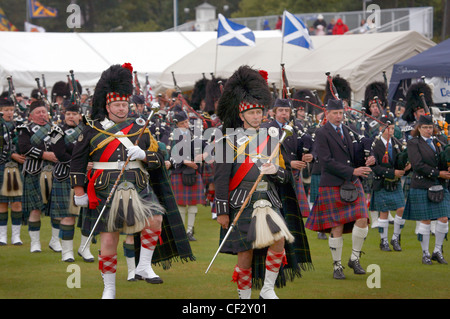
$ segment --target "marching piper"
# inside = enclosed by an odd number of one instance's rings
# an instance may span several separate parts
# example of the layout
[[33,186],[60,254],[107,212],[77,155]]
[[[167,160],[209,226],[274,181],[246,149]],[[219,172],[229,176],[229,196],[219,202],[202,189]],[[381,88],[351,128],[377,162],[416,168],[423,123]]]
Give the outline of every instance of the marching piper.
[[[153,270],[152,263],[169,262],[176,257],[186,261],[194,259],[187,241],[184,229],[180,229],[181,220],[178,210],[173,205],[173,196],[164,165],[164,159],[159,150],[157,141],[145,126],[149,120],[129,118],[129,98],[133,92],[132,77],[132,66],[127,63],[122,66],[114,65],[103,72],[93,94],[92,119],[87,120],[86,127],[79,137],[73,152],[71,164],[71,182],[75,194],[74,199],[77,206],[88,206],[87,215],[83,223],[83,229],[93,234],[100,234],[100,244],[99,265],[104,283],[103,298],[108,299],[115,298],[116,290],[117,248],[120,234],[134,235],[134,242],[138,262],[135,271],[136,278],[152,283],[163,283],[162,279]],[[93,161],[93,168],[86,173],[87,163]]]
[[[215,174],[215,202],[218,222],[221,226],[221,241],[220,252],[237,255],[237,263],[234,269],[233,281],[237,283],[239,297],[243,299],[251,299],[252,287],[261,289],[259,298],[270,299],[278,298],[274,290],[275,286],[280,287],[284,286],[288,278],[293,279],[301,275],[301,270],[311,263],[311,257],[300,210],[296,198],[292,174],[285,166],[279,153],[274,154],[278,164],[267,162],[274,148],[273,139],[279,132],[271,132],[274,137],[267,134],[267,130],[260,129],[263,118],[263,109],[270,106],[272,97],[266,80],[258,71],[242,65],[227,81],[218,105],[218,116],[223,121],[222,131],[226,135],[215,143],[224,153],[216,153]],[[237,224],[232,223],[240,210],[241,213]],[[256,188],[252,195],[250,191],[256,184]],[[248,203],[244,208],[243,204],[247,197]]]
[[[58,160],[55,164],[53,170],[53,177],[52,190],[49,203],[49,210],[51,218],[60,221],[60,227],[59,236],[61,241],[62,253],[62,261],[69,262],[74,262],[73,243],[75,228],[75,222],[77,217],[82,218],[80,208],[75,206],[73,200],[73,195],[70,180],[70,163],[73,150],[79,136],[84,128],[84,124],[81,120],[81,108],[75,103],[68,100],[63,102],[65,110],[64,125],[54,125],[50,134],[51,138],[51,148]],[[94,262],[94,257],[89,251],[90,241],[82,252],[81,249],[86,244],[89,232],[84,231],[81,235],[81,242],[77,253],[87,262]]]
[[14,245],[23,245],[22,241],[20,237],[20,233],[23,215],[22,210],[23,176],[21,172],[21,167],[25,160],[25,156],[21,155],[18,150],[16,124],[14,120],[14,113],[15,109],[14,102],[7,96],[0,98],[0,111],[3,115],[0,121],[2,135],[0,137],[2,140],[2,147],[0,155],[0,183],[1,187],[0,202],[0,245],[7,245],[8,204],[10,204],[11,212],[11,243]]
[[333,261],[333,279],[345,279],[341,262],[343,243],[343,234],[352,232],[352,252],[348,264],[355,274],[365,274],[365,270],[361,266],[359,261],[363,244],[368,232],[368,213],[363,189],[359,177],[367,177],[371,171],[370,166],[376,162],[372,155],[368,156],[359,148],[354,147],[353,140],[347,128],[342,123],[344,119],[344,105],[341,99],[329,99],[327,105],[327,123],[316,131],[315,144],[319,160],[322,169],[319,187],[319,194],[310,213],[305,226],[311,230],[330,233],[329,244]]
[[[37,100],[31,103],[29,110],[29,123],[21,125],[17,127],[19,134],[18,140],[20,152],[27,157],[23,165],[24,182],[23,193],[23,212],[25,220],[28,224],[28,229],[31,240],[30,252],[41,252],[40,234],[41,222],[41,213],[48,214],[48,202],[52,185],[52,173],[54,164],[58,161],[54,153],[50,148],[50,138],[51,126],[46,105],[43,100]],[[52,235],[49,246],[54,252],[61,252],[61,244],[59,240],[59,221],[51,218],[52,230]]]
[[380,121],[387,126],[379,126],[379,130],[382,135],[375,142],[373,149],[376,163],[372,168],[374,175],[373,189],[369,211],[379,211],[378,225],[380,236],[380,249],[384,251],[391,251],[388,239],[388,230],[389,222],[388,215],[390,211],[397,211],[394,220],[394,231],[390,242],[395,251],[401,251],[400,237],[405,221],[402,217],[405,204],[405,197],[402,189],[401,178],[407,174],[411,167],[410,163],[404,167],[399,167],[397,158],[402,150],[402,143],[393,137],[395,128],[394,118],[390,116],[382,116]]

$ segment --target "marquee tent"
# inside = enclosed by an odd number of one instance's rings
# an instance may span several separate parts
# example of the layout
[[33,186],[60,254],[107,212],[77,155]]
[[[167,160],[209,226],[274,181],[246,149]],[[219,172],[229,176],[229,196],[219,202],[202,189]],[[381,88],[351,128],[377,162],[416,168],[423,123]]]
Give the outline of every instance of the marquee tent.
[[[396,98],[396,94],[399,97],[404,96],[404,92],[399,92],[398,90],[402,81],[412,79],[418,79],[424,76],[427,78],[441,77],[447,79],[444,81],[438,81],[441,87],[435,87],[434,92],[441,98],[438,102],[450,102],[450,38],[415,56],[394,65],[389,87],[389,94],[388,99],[391,101]],[[436,103],[438,99],[434,98]]]
[[256,45],[251,47],[229,47],[216,45],[216,39],[210,40],[171,65],[161,74],[156,89],[161,90],[173,87],[172,72],[174,72],[178,84],[183,90],[192,89],[196,81],[202,77],[202,73],[206,74],[215,73],[216,77],[228,78],[240,65],[247,64],[255,68],[266,70],[269,75],[269,84],[275,83],[277,87],[281,88],[281,63],[285,64],[286,73],[290,86],[298,89],[305,88],[319,90],[324,90],[326,81],[325,73],[330,71],[331,75],[339,74],[348,80],[354,93],[354,100],[359,101],[363,99],[365,87],[372,81],[383,81],[382,71],[386,71],[387,78],[389,78],[394,64],[411,57],[434,46],[434,42],[414,31],[401,32],[331,36],[312,36],[312,40],[315,50],[309,50],[289,44],[282,45],[281,33],[271,33],[270,36],[262,37],[255,34],[256,40]]
[[131,63],[139,76],[139,80],[142,86],[145,80],[145,74],[148,73],[151,85],[155,84],[158,77],[165,68],[217,35],[213,32],[150,32],[120,33],[116,32],[106,33],[45,33],[23,32],[0,32],[0,87],[2,91],[8,89],[7,77],[11,75],[17,92],[22,92],[28,96],[37,85],[35,79],[45,75],[46,83],[49,93],[54,83],[58,81],[66,81],[70,70],[74,71],[75,77],[83,87],[94,87],[100,76],[101,72],[113,64]]

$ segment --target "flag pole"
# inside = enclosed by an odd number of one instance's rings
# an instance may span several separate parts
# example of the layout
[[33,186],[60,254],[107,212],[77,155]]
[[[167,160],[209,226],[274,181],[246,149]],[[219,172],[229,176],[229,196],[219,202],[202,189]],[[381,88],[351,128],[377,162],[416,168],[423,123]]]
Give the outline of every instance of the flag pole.
[[215,61],[214,72],[214,76],[216,76],[217,72],[217,68],[218,52],[218,48],[219,46],[216,40],[216,48]]
[[[283,13],[282,28],[282,35],[281,40],[282,38],[281,56],[280,64],[281,66],[284,62],[284,40],[285,22],[286,11],[285,9]],[[282,72],[280,72],[280,82],[281,84],[283,83]],[[280,89],[282,86],[282,85],[280,85]],[[282,92],[281,95],[279,96],[282,96]]]

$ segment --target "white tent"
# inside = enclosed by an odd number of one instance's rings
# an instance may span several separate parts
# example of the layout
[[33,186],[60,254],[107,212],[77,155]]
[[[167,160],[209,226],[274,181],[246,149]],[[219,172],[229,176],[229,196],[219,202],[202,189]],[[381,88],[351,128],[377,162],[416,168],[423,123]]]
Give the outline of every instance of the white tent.
[[255,68],[266,70],[269,74],[269,84],[275,83],[277,87],[281,88],[281,63],[285,63],[285,68],[290,87],[324,90],[326,81],[325,73],[329,72],[333,75],[339,74],[348,80],[354,93],[354,100],[362,100],[366,85],[373,81],[383,81],[382,71],[386,71],[386,75],[389,79],[394,64],[417,54],[436,44],[414,31],[370,34],[332,36],[311,36],[315,50],[309,50],[289,44],[282,45],[281,32],[268,32],[266,36],[261,36],[265,33],[255,33],[256,45],[252,47],[238,47],[216,46],[216,39],[211,40],[168,67],[162,74],[158,81],[157,90],[173,87],[172,72],[174,72],[179,86],[184,90],[192,89],[196,81],[202,77],[202,73],[208,75],[216,70],[215,76],[227,78],[241,65],[246,64]]
[[0,32],[0,90],[8,90],[7,76],[12,76],[16,92],[22,92],[28,96],[37,85],[35,79],[41,78],[44,73],[49,93],[54,83],[58,81],[66,81],[70,70],[74,71],[75,77],[83,87],[93,88],[97,82],[102,72],[113,64],[131,63],[138,73],[140,84],[144,84],[145,74],[148,73],[151,85],[155,84],[158,77],[165,68],[217,35],[213,32],[147,32],[125,33],[44,33],[22,32]]

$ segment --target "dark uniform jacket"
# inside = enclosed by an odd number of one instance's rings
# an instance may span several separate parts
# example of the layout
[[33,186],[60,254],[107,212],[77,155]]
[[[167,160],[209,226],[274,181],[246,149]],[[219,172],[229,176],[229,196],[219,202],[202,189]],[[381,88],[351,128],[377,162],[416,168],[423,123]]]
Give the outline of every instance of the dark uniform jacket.
[[411,181],[411,188],[426,189],[439,183],[445,184],[446,182],[438,177],[440,170],[446,170],[446,167],[440,167],[439,158],[440,150],[433,138],[433,140],[436,150],[436,152],[431,148],[423,138],[420,136],[418,137],[414,137],[407,142],[408,157],[412,167],[413,173]]
[[397,141],[393,139],[390,139],[390,143],[392,143],[392,156],[393,157],[389,156],[389,163],[383,163],[383,158],[385,154],[386,150],[386,146],[380,138],[375,143],[373,150],[376,163],[372,168],[374,175],[374,179],[372,187],[374,191],[381,190],[384,186],[384,180],[386,179],[393,180],[395,177],[395,159],[397,155],[401,150],[402,145]]
[[343,141],[331,124],[328,121],[325,125],[317,130],[315,140],[315,147],[317,151],[318,158],[321,164],[321,177],[319,186],[340,186],[346,181],[356,180],[357,177],[353,176],[355,157],[355,152],[352,141],[347,128],[342,125],[342,130],[346,141]]

